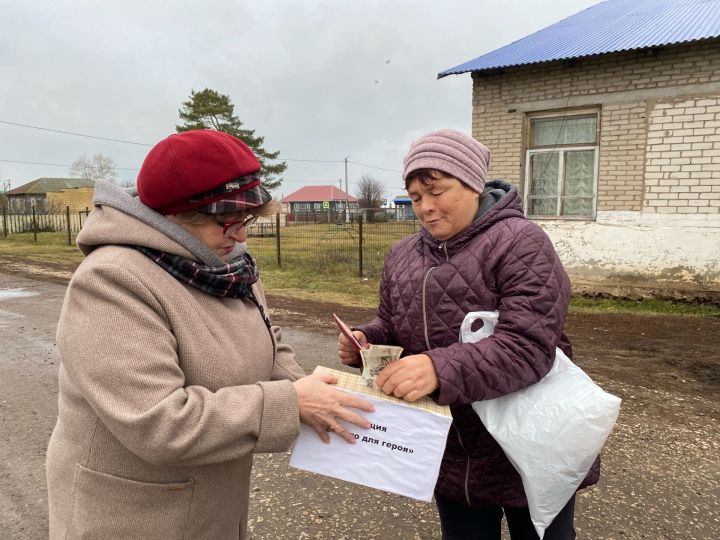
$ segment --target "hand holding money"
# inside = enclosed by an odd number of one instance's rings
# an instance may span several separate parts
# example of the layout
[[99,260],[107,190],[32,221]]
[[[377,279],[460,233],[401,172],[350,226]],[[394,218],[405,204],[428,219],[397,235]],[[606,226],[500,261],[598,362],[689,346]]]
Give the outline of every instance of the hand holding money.
[[[358,365],[361,361],[359,351],[352,340],[343,333],[340,333],[338,340],[338,355],[344,365]],[[364,333],[360,331],[352,331],[352,334],[359,343],[365,348],[369,346],[367,339]]]
[[389,395],[394,395],[409,402],[413,402],[429,394],[439,387],[439,383],[432,359],[426,354],[418,354],[405,357],[391,364],[380,373],[375,381],[377,386],[385,393]]
[[363,365],[363,370],[361,376],[368,386],[373,386],[377,377],[383,369],[400,358],[403,348],[401,347],[385,345],[370,345],[369,347],[360,351]]
[[358,352],[362,361],[362,377],[368,386],[373,387],[377,374],[389,364],[400,358],[403,348],[395,346],[383,345],[369,345],[365,333],[358,331],[352,331],[337,315],[333,314],[334,319],[341,332],[338,341],[338,354],[343,364],[348,365],[357,365]]

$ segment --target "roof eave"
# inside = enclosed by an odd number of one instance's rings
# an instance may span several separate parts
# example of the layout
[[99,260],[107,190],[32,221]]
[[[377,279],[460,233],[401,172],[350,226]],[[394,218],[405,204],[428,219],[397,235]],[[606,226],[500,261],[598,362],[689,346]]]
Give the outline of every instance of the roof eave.
[[648,51],[657,50],[662,48],[709,41],[720,40],[720,36],[709,36],[701,38],[672,42],[660,43],[651,45],[621,49],[581,55],[567,56],[532,62],[526,62],[494,66],[480,69],[473,69],[471,68],[455,71],[453,67],[448,70],[438,73],[437,80],[452,75],[459,75],[467,73],[498,74],[506,69],[517,68],[527,66],[534,66],[559,62],[572,61],[581,59],[597,57],[635,51]]

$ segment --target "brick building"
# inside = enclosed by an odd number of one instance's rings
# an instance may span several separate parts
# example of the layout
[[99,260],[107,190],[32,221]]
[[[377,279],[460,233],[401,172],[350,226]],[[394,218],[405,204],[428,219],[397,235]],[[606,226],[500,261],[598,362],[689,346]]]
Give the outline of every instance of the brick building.
[[577,289],[619,294],[643,293],[720,299],[720,0],[607,0],[516,42],[439,74],[473,73],[472,135],[492,149],[491,177],[510,180],[523,194],[526,214],[547,229]]
[[92,200],[94,193],[94,187],[79,187],[77,188],[67,188],[54,192],[48,192],[46,195],[48,205],[53,208],[65,208],[69,206],[71,212],[75,212],[93,208]]
[[73,213],[92,207],[92,201],[94,190],[94,181],[88,179],[72,178],[39,178],[16,188],[5,193],[7,197],[9,209],[14,212],[26,214],[31,212],[33,205],[37,211],[51,213],[64,213],[68,205]]

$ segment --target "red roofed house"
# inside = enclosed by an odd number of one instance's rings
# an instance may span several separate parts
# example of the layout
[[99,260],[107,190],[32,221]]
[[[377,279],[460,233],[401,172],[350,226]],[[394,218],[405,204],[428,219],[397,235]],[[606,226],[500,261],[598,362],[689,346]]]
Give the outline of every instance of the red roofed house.
[[332,214],[336,215],[348,211],[352,212],[359,209],[358,199],[331,185],[322,186],[305,186],[281,199],[281,202],[288,212],[288,222],[299,221],[317,221],[333,220]]

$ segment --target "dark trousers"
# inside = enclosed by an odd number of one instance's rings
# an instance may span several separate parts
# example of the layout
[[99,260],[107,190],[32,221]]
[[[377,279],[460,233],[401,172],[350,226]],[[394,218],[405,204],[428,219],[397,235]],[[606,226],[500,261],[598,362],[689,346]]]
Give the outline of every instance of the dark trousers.
[[[512,540],[538,540],[539,538],[533,526],[528,508],[505,508],[497,506],[473,508],[441,496],[436,495],[436,502],[439,512],[443,540],[501,540],[501,522],[504,513]],[[574,495],[545,531],[543,540],[574,540],[576,536],[573,525],[575,496]]]

